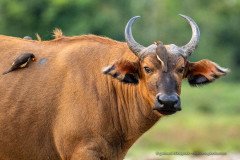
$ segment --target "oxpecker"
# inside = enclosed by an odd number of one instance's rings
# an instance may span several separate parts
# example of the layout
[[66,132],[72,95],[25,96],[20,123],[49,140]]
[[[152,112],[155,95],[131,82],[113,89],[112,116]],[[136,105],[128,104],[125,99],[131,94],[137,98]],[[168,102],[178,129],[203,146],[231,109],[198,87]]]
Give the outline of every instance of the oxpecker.
[[35,61],[36,59],[34,54],[30,53],[26,53],[22,54],[18,57],[16,58],[12,64],[11,68],[3,73],[3,75],[8,73],[17,69],[25,68],[31,61]]

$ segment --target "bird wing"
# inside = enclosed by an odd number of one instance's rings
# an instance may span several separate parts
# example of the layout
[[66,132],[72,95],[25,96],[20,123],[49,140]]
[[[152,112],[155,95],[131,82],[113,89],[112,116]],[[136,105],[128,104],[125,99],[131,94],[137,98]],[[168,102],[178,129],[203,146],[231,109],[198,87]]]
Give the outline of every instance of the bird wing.
[[26,62],[21,65],[18,67],[22,68],[26,67],[26,66],[28,62]]

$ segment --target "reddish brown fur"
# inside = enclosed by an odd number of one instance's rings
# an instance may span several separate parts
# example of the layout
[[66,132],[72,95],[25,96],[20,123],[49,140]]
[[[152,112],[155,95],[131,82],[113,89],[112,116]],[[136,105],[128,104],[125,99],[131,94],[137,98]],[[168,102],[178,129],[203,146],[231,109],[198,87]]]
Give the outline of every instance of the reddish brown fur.
[[127,60],[122,60],[120,61],[116,64],[117,68],[117,70],[121,73],[125,74],[129,72],[134,73],[138,72],[138,65],[137,61],[134,65],[132,63],[134,62],[130,62]]
[[221,72],[217,69],[216,64],[208,60],[201,60],[201,61],[193,63],[190,63],[188,69],[188,74],[193,76],[200,75],[204,75],[208,80],[212,80],[216,78],[214,77],[219,77],[225,74],[224,72]]
[[0,72],[5,71],[11,64],[12,60],[20,54],[27,52],[34,53],[39,63],[42,58],[48,58],[47,64],[33,63],[31,67],[14,72],[5,76],[0,75],[0,92],[1,96],[0,103],[0,157],[3,159],[71,159],[97,159],[102,156],[106,159],[123,159],[128,149],[135,141],[140,136],[156,122],[159,117],[158,113],[154,113],[151,109],[148,101],[145,101],[144,95],[138,92],[139,87],[126,85],[102,74],[101,69],[115,61],[121,57],[126,58],[131,61],[136,59],[125,43],[114,41],[106,38],[89,35],[88,36],[72,37],[64,37],[50,41],[29,41],[18,38],[4,36],[0,36],[0,48],[1,52],[0,57],[1,61],[0,68]]
[[[0,158],[5,160],[16,159],[32,159],[36,160],[49,159],[53,160],[56,159],[76,159],[80,160],[93,159],[123,159],[127,151],[136,140],[145,132],[154,125],[162,115],[153,109],[155,97],[155,89],[151,90],[149,84],[156,82],[161,74],[161,66],[156,59],[156,55],[151,55],[140,62],[138,58],[129,50],[127,44],[109,39],[92,35],[84,35],[86,36],[67,37],[63,37],[50,41],[32,41],[16,38],[4,36],[0,36],[0,72],[4,71],[10,66],[13,59],[22,53],[29,52],[34,54],[38,60],[38,63],[33,63],[30,67],[10,73],[4,76],[0,76],[0,147]],[[138,70],[142,76],[138,84],[129,84],[123,83],[118,80],[106,75],[102,74],[101,69],[111,64],[118,64],[116,67],[123,75],[129,72],[137,72],[134,66],[141,63]],[[144,64],[155,67],[155,77],[143,73]],[[177,65],[170,71],[175,70],[183,64],[183,61],[178,61]],[[40,64],[42,58],[47,58],[46,63]],[[123,61],[118,63],[119,60]]]

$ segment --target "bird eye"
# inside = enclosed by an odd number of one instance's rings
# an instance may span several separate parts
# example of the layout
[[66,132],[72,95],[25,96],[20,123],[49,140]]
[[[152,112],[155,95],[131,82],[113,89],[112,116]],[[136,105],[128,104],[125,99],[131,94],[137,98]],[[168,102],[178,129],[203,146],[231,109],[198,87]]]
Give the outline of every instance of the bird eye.
[[144,67],[145,72],[149,74],[153,72],[152,71],[149,67]]
[[185,70],[184,66],[183,68],[182,66],[179,70],[178,68],[178,73],[183,74]]

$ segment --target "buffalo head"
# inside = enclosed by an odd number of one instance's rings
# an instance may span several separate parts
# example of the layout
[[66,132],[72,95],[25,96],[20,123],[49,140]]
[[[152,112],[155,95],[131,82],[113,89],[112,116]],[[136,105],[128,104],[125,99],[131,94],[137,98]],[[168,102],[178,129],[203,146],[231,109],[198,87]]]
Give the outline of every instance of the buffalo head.
[[186,78],[190,85],[194,86],[206,84],[212,82],[216,79],[226,74],[228,70],[209,60],[203,60],[196,62],[192,62],[188,61],[188,58],[197,47],[200,36],[200,32],[198,27],[194,20],[189,17],[184,15],[179,15],[182,17],[190,24],[192,31],[192,36],[189,42],[183,46],[179,46],[172,44],[165,45],[161,42],[157,42],[147,47],[145,47],[134,40],[131,27],[134,22],[139,16],[134,17],[129,20],[125,28],[125,39],[130,50],[138,57],[138,61],[132,62],[127,59],[122,59],[117,61],[112,65],[108,66],[103,72],[112,76],[123,82],[141,86],[140,92],[144,92],[153,103],[153,109],[164,115],[169,115],[181,110],[180,96],[182,80]]

